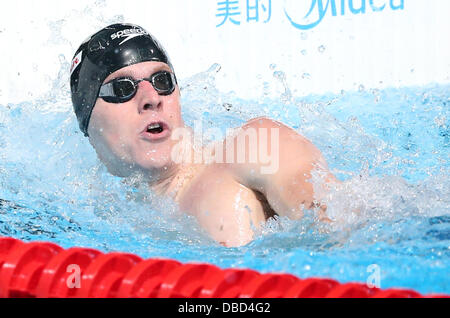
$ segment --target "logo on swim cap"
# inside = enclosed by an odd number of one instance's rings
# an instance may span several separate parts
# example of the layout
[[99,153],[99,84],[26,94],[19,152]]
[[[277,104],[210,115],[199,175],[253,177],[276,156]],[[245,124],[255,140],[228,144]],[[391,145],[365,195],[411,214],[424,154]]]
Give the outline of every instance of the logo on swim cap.
[[72,62],[71,66],[70,71],[71,76],[72,74],[75,70],[80,64],[82,60],[82,51],[80,51],[74,58],[72,61]]
[[112,40],[123,38],[125,37],[125,40],[124,40],[118,44],[121,45],[131,39],[140,36],[145,35],[149,35],[149,33],[141,28],[134,28],[130,29],[127,29],[119,31],[110,35]]

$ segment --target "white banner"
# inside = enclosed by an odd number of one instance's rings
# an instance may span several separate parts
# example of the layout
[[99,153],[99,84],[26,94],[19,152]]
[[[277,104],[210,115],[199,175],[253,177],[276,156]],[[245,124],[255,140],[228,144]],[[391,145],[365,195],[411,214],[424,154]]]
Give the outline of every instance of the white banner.
[[190,0],[160,0],[132,1],[112,0],[95,2],[84,0],[73,2],[48,0],[11,2],[0,13],[0,38],[2,45],[0,103],[6,103],[48,90],[58,73],[61,59],[71,62],[76,48],[89,35],[112,22],[129,22],[141,25],[160,40],[169,53],[179,78],[183,79],[205,70],[216,62],[223,67],[218,76],[218,88],[224,91],[234,90],[242,98],[257,98],[263,95],[265,83],[274,84],[273,72],[284,71],[286,84],[297,97],[313,93],[338,92],[342,90],[357,90],[361,85],[367,88],[383,88],[389,86],[424,85],[430,83],[448,83],[450,79],[450,1],[446,0]]

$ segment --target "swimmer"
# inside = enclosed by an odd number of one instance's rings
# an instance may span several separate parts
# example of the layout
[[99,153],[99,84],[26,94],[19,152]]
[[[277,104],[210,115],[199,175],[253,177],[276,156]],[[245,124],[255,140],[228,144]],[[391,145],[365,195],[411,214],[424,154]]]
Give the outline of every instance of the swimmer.
[[[297,219],[302,218],[305,209],[315,209],[320,219],[327,221],[326,207],[315,192],[311,182],[312,170],[316,169],[322,173],[324,190],[332,183],[339,182],[329,171],[321,152],[307,139],[282,123],[264,117],[254,118],[235,130],[233,134],[213,146],[199,149],[187,138],[174,138],[181,131],[193,131],[184,122],[181,114],[180,91],[173,67],[166,52],[153,36],[139,26],[131,24],[115,24],[104,28],[84,41],[76,52],[71,67],[71,89],[73,106],[81,129],[110,173],[123,178],[138,175],[142,176],[151,191],[163,196],[171,197],[179,206],[180,210],[196,217],[199,223],[214,240],[227,247],[243,246],[254,238],[254,230],[276,215]],[[218,160],[180,160],[194,157],[200,153],[210,153],[209,159],[214,158]],[[260,153],[271,153],[272,162],[269,168],[267,158],[261,158]],[[176,149],[183,149],[176,160]]]

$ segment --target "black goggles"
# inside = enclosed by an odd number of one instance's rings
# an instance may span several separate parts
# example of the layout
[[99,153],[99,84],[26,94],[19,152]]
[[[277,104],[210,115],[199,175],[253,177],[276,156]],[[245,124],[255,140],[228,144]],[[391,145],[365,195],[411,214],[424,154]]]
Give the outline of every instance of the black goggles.
[[173,73],[166,71],[160,71],[153,74],[148,78],[138,80],[128,77],[117,78],[101,86],[98,97],[110,103],[124,103],[132,99],[135,95],[137,91],[139,83],[146,81],[150,82],[159,95],[168,95],[172,94],[176,86],[176,79]]

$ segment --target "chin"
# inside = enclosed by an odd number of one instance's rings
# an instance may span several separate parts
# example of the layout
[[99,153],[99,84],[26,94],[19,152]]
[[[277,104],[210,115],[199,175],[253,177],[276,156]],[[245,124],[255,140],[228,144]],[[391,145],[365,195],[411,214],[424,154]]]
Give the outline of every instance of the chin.
[[158,170],[171,165],[166,161],[153,161],[151,162],[147,162],[140,165],[139,166],[141,169],[147,172],[151,172],[153,170],[158,169]]
[[169,167],[171,164],[171,162],[160,160],[161,161],[141,162],[129,163],[123,162],[118,165],[106,165],[108,172],[116,177],[125,178],[138,174],[142,174],[147,175],[152,173],[152,171],[164,169],[164,167]]
[[145,160],[142,160],[142,158],[136,162],[136,165],[145,171],[150,171],[156,169],[162,169],[165,167],[169,167],[174,164],[173,163],[173,162],[170,158],[170,156],[161,156],[157,157],[145,158]]
[[171,156],[172,150],[172,145],[169,140],[159,144],[140,148],[134,155],[134,162],[140,166],[145,169],[150,169],[155,168],[159,169],[167,166],[171,166],[173,163]]

